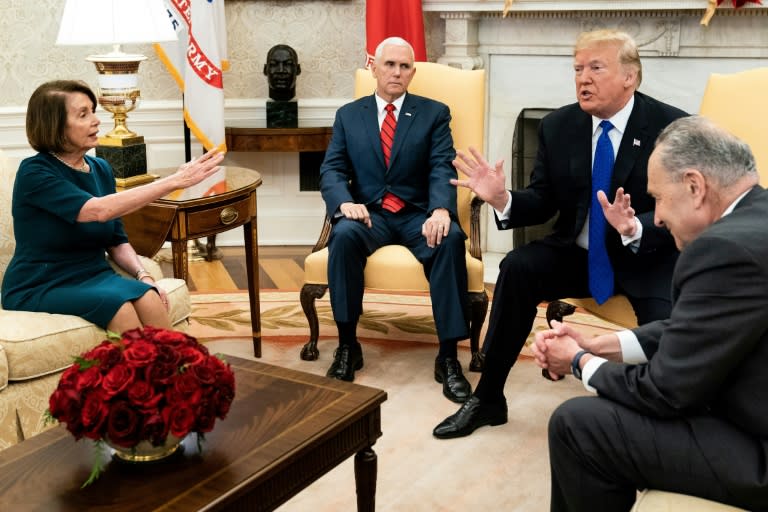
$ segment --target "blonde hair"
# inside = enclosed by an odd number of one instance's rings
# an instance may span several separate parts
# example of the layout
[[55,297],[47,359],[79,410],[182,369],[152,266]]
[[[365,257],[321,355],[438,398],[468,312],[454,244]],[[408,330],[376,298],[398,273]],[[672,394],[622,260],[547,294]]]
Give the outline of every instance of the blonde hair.
[[636,87],[634,88],[638,89],[642,81],[642,66],[637,46],[633,38],[627,33],[613,29],[602,29],[593,31],[581,33],[577,39],[574,48],[574,55],[579,51],[601,45],[615,45],[619,47],[619,60],[622,65],[630,67],[636,70],[637,74]]

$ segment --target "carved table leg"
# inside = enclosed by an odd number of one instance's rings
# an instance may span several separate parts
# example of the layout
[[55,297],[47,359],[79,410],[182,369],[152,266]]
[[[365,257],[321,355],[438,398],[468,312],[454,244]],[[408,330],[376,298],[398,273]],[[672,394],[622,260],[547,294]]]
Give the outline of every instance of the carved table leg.
[[377,455],[370,446],[362,450],[355,455],[355,475],[357,499],[357,508],[358,512],[375,512],[375,500],[377,473]]

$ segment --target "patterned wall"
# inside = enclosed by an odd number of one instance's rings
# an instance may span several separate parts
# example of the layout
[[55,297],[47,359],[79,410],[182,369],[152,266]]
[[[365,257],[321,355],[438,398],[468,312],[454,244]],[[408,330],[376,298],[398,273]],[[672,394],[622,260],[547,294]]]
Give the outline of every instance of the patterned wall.
[[[279,43],[288,44],[297,50],[302,70],[297,82],[297,98],[347,98],[352,96],[352,72],[364,62],[365,30],[365,0],[225,0],[228,31],[228,54],[231,66],[225,76],[225,99],[268,97],[266,77],[262,74],[268,48]],[[109,48],[93,47],[54,47],[64,0],[0,0],[0,107],[25,106],[31,93],[40,83],[53,78],[82,78],[92,85],[96,83],[96,73],[92,64],[84,60],[87,55],[107,52]],[[141,94],[145,100],[170,100],[179,98],[177,87],[160,63],[150,45],[125,45],[125,51],[142,53],[150,58],[140,65]],[[429,60],[435,60],[441,54],[444,32],[442,21],[436,13],[428,13],[425,17]]]

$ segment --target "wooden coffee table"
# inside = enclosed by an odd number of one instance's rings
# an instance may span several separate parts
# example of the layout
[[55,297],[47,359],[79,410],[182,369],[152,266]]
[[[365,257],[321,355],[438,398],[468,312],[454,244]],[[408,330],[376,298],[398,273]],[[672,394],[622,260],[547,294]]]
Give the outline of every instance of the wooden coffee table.
[[79,488],[90,472],[94,452],[92,442],[85,440],[76,442],[62,425],[0,452],[0,502],[3,510],[110,511],[195,511],[264,511],[273,510],[346,459],[355,454],[355,478],[359,511],[374,511],[377,458],[372,446],[381,435],[380,406],[386,399],[386,393],[380,390],[234,357],[226,356],[236,372],[236,396],[226,420],[218,420],[213,431],[206,435],[202,453],[198,452],[194,434],[184,440],[184,452],[160,463],[136,465],[110,460],[98,481],[83,490]]

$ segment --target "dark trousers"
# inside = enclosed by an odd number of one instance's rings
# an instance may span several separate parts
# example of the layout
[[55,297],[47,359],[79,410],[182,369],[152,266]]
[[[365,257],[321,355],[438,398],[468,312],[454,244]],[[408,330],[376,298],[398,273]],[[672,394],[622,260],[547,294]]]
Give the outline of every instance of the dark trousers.
[[729,504],[750,510],[768,510],[768,484],[766,472],[766,443],[746,434],[727,422],[711,416],[693,416],[685,418],[652,418],[602,397],[579,397],[567,401],[556,409],[549,422],[549,447],[552,484],[551,512],[609,512],[630,511],[636,497],[636,491],[648,488],[686,494]]
[[465,235],[457,223],[453,221],[448,235],[436,248],[429,248],[421,231],[427,217],[423,211],[410,210],[394,214],[385,210],[376,209],[370,211],[372,223],[371,229],[361,222],[342,218],[334,225],[329,241],[328,277],[331,301],[334,318],[337,322],[356,322],[361,314],[364,286],[364,270],[367,257],[384,245],[397,244],[407,247],[423,265],[425,275],[430,284],[430,292],[433,314],[439,341],[455,341],[465,339],[469,336],[467,315],[468,309],[468,289],[465,254]]
[[[500,270],[495,287],[488,328],[483,347],[485,354],[484,369],[475,393],[482,401],[496,402],[504,400],[503,390],[507,377],[530,333],[537,313],[537,306],[544,300],[550,301],[568,297],[582,298],[590,296],[587,271],[587,251],[575,245],[567,247],[554,246],[544,241],[534,241],[507,254],[500,264]],[[628,295],[640,323],[668,317],[671,309],[671,297],[637,297]]]

